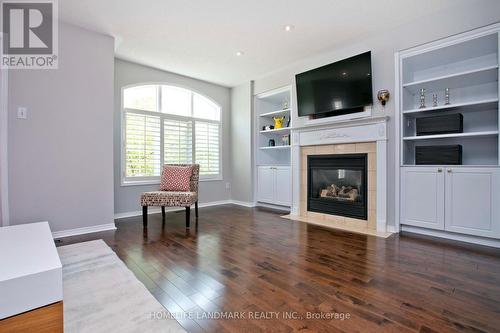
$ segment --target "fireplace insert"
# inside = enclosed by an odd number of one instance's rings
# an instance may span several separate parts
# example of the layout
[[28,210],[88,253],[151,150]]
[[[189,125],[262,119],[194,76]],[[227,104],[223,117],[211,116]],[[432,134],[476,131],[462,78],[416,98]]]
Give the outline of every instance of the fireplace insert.
[[367,220],[367,154],[336,154],[334,155],[309,155],[307,163],[307,206],[309,211],[355,218],[365,220]]

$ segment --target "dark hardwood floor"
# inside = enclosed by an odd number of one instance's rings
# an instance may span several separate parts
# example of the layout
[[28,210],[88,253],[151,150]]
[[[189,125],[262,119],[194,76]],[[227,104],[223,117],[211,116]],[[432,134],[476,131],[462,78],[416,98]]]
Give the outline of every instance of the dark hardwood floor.
[[[116,220],[117,230],[62,239],[61,245],[102,238],[118,255],[166,309],[175,314],[182,326],[189,332],[287,332],[291,331],[312,332],[500,332],[500,250],[404,234],[384,239],[338,231],[282,219],[277,212],[228,205],[201,209],[197,229],[192,218],[192,231],[185,231],[184,211],[168,213],[166,224],[162,227],[161,214],[150,215],[148,232],[143,232],[141,216]],[[224,313],[224,311],[244,312],[245,319],[230,319],[212,320],[204,318],[206,314]],[[331,318],[333,312],[345,318]],[[273,318],[255,319],[265,314]],[[317,316],[322,318],[308,318],[308,313]]]

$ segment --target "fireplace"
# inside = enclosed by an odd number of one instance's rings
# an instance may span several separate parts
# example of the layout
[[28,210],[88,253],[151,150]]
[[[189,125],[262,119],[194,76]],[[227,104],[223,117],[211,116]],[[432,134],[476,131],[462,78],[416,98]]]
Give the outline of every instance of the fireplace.
[[367,172],[368,167],[367,154],[336,154],[334,155],[308,155],[307,160],[307,207],[309,211],[342,216],[365,220],[367,220],[367,183],[368,179]]

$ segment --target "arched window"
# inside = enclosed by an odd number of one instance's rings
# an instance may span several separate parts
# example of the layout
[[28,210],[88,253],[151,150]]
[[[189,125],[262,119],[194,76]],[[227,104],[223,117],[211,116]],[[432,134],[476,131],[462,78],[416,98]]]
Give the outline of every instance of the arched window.
[[221,130],[220,126],[221,114],[221,107],[209,99],[193,91],[175,86],[152,84],[124,88],[122,96],[123,110],[122,135],[122,183],[144,182],[158,182],[163,164],[190,163],[194,162],[200,164],[200,179],[221,179],[220,142]]

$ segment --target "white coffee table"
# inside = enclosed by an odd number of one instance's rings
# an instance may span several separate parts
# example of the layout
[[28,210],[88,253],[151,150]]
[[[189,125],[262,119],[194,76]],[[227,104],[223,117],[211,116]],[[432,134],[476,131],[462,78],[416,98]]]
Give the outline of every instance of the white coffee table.
[[63,297],[62,274],[62,266],[54,242],[48,222],[35,223],[4,227],[0,229],[0,327],[15,316],[36,309],[60,303],[56,309],[60,308],[62,321],[62,301]]

